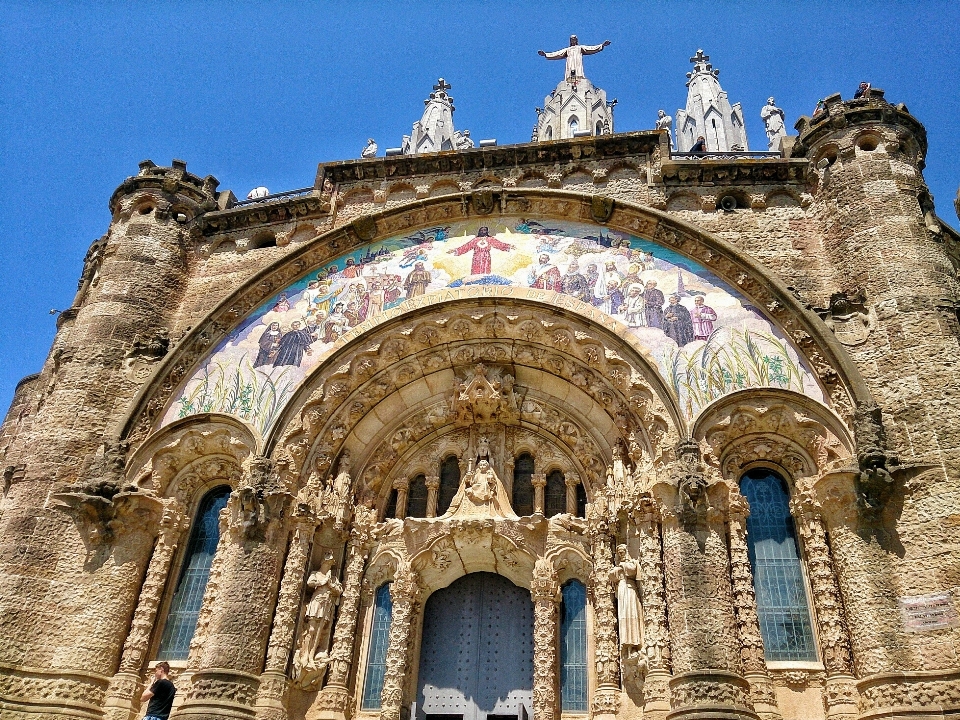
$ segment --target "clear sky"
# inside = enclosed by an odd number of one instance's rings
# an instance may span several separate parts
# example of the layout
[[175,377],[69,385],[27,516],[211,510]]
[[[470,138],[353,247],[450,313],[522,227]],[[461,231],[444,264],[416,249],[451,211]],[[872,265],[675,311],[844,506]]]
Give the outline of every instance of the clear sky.
[[659,107],[673,115],[686,103],[685,76],[697,47],[709,55],[732,102],[742,102],[751,149],[767,149],[759,110],[771,94],[786,114],[789,129],[801,114],[811,114],[818,99],[839,91],[848,99],[862,79],[886,90],[887,100],[904,103],[928,130],[927,178],[941,218],[956,226],[952,203],[960,178],[960,2],[948,2],[591,2],[163,2],[0,2],[0,156],[2,237],[0,272],[0,411],[5,412],[18,379],[41,369],[56,330],[51,310],[70,306],[87,247],[109,228],[109,195],[146,157],[163,166],[178,157],[200,176],[212,174],[240,197],[259,184],[275,192],[312,185],[318,162],[358,157],[367,137],[376,138],[381,150],[396,146],[422,112],[424,99],[440,75],[452,85],[456,127],[503,144],[529,142],[536,107],[563,76],[563,64],[540,59],[536,50],[559,50],[575,32],[583,43],[613,42],[602,54],[584,59],[587,77],[617,100],[615,130],[652,129]]

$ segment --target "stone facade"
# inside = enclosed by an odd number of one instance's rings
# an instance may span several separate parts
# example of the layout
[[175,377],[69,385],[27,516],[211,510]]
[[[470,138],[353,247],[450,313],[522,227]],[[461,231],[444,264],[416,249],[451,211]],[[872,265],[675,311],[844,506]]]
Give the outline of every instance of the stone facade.
[[[146,162],[113,193],[111,227],[90,247],[74,306],[64,313],[43,371],[20,382],[2,430],[4,465],[0,521],[0,717],[132,718],[159,650],[202,500],[211,488],[230,487],[186,659],[171,661],[179,693],[174,717],[287,718],[407,717],[418,693],[417,672],[427,599],[468,573],[494,572],[531,591],[533,626],[532,712],[535,718],[940,718],[960,714],[960,635],[952,593],[960,584],[960,375],[957,371],[960,237],[936,217],[922,175],[926,136],[919,122],[875,88],[862,100],[828,98],[821,113],[799,121],[780,158],[672,157],[667,133],[652,131],[321,164],[313,191],[239,203],[212,178]],[[259,425],[238,397],[229,412],[177,404],[211,356],[239,346],[253,318],[263,318],[259,362],[279,378],[286,339],[269,344],[270,311],[286,318],[297,298],[279,295],[340,257],[394,237],[411,238],[406,297],[374,318],[349,318],[323,343],[337,306],[304,319],[310,367]],[[677,303],[696,310],[698,286],[767,321],[808,382],[795,385],[747,374],[700,403],[670,383],[657,352],[707,342],[664,332],[647,316],[641,328],[615,300],[568,289],[551,263],[592,254],[616,267],[641,264],[646,278],[677,272]],[[776,472],[787,484],[815,640],[815,661],[770,661],[747,528],[751,510],[739,481],[757,468]],[[573,580],[586,587],[587,704],[582,712],[561,709],[560,588]],[[642,613],[641,644],[621,645],[615,572],[621,544],[632,562]],[[416,263],[462,262],[443,228],[464,228],[474,249],[471,272],[440,290],[415,277]],[[391,603],[379,698],[364,706],[379,591],[388,582]],[[520,512],[514,486],[524,452],[535,459],[529,512]],[[307,579],[323,565],[334,568],[336,598],[311,593]],[[529,283],[518,257],[523,232],[536,247]],[[926,620],[912,621],[901,599],[938,604]],[[361,257],[349,278],[366,284],[372,276]],[[303,658],[308,630],[317,651]],[[301,289],[305,298],[330,277]]]

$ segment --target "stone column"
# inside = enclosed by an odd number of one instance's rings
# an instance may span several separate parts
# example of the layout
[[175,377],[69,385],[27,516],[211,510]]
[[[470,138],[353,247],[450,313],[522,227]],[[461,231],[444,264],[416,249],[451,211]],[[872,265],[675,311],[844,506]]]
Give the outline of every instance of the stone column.
[[398,478],[393,482],[393,487],[397,492],[395,518],[402,519],[406,517],[409,488],[409,478]]
[[534,473],[531,477],[531,482],[534,489],[534,513],[544,514],[546,477],[544,473]]
[[280,489],[272,461],[259,456],[253,460],[244,483],[232,493],[222,516],[226,526],[216,553],[222,556],[217,590],[205,598],[205,605],[209,604],[208,619],[202,643],[196,647],[196,668],[183,703],[176,713],[177,717],[208,717],[228,715],[235,718],[254,717],[254,706],[264,662],[282,568],[289,537],[289,512],[292,496]]
[[569,477],[565,477],[566,495],[566,513],[576,517],[577,514],[577,488],[580,483],[580,479],[578,475],[571,473]]
[[381,697],[381,720],[400,720],[404,689],[408,667],[409,648],[413,621],[421,590],[418,576],[407,561],[403,561],[397,571],[394,582],[390,586],[392,606],[392,615],[386,657],[386,667]]
[[804,550],[816,614],[822,659],[827,673],[825,696],[828,718],[853,718],[857,716],[857,690],[854,676],[849,636],[843,604],[836,578],[836,573],[829,549],[824,521],[815,500],[798,497],[793,504],[793,513]]
[[427,476],[425,479],[425,484],[428,492],[427,501],[426,516],[430,518],[437,516],[438,496],[440,481],[439,476]]
[[619,644],[617,634],[617,618],[614,606],[610,576],[613,567],[612,556],[612,540],[609,534],[609,517],[591,511],[588,520],[588,534],[590,538],[593,563],[590,587],[595,619],[595,644],[597,687],[591,702],[592,717],[596,720],[614,720],[620,706],[619,663]]
[[264,720],[286,720],[289,682],[286,672],[293,646],[295,632],[301,605],[303,601],[303,584],[309,564],[312,542],[316,528],[316,521],[312,514],[297,514],[294,519],[295,523],[281,581],[278,600],[267,650],[265,669],[261,676],[256,705],[258,718]]
[[632,518],[637,527],[639,543],[639,572],[638,583],[643,607],[645,652],[648,670],[644,683],[644,714],[655,716],[669,711],[670,647],[666,613],[665,585],[659,512],[656,502],[650,495],[640,497]]
[[156,622],[157,612],[167,586],[171,562],[180,540],[189,525],[189,521],[179,503],[171,498],[165,502],[158,537],[147,570],[129,632],[123,647],[118,671],[112,678],[104,700],[104,720],[128,720],[134,716],[138,705],[141,676],[147,657],[150,641]]
[[741,667],[745,678],[750,685],[751,700],[757,713],[765,720],[778,720],[781,716],[777,707],[776,692],[766,666],[762,636],[760,630],[752,570],[749,559],[746,537],[746,519],[749,513],[749,506],[745,498],[739,493],[729,498],[729,549],[734,608],[739,634]]
[[663,525],[663,542],[673,677],[670,682],[672,712],[668,715],[673,720],[703,717],[726,720],[756,718],[749,696],[750,687],[740,670],[740,647],[734,610],[726,532],[725,513],[727,486],[719,481],[709,482],[700,460],[699,446],[694,441],[683,441],[677,447],[677,459],[670,481],[656,484],[654,491],[660,506]]
[[550,561],[542,557],[536,561],[531,589],[531,593],[534,604],[534,669],[533,692],[533,716],[535,720],[554,720],[560,717],[558,668],[559,664],[558,642],[559,636],[559,605],[561,598],[560,589],[556,571]]
[[349,543],[343,583],[344,587],[332,641],[327,683],[316,699],[311,717],[321,720],[344,720],[351,711],[353,700],[348,684],[353,659],[360,605],[363,575],[370,547],[375,538],[376,511],[359,505],[355,510]]

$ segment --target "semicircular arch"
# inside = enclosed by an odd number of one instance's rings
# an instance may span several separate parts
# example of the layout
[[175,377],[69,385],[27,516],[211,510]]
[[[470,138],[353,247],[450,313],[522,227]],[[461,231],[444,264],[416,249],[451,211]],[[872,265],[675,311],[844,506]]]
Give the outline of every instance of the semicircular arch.
[[[691,261],[678,266],[677,291],[681,290],[687,267],[686,283],[694,280],[688,268],[696,266],[743,300],[742,306],[781,331],[779,341],[794,348],[793,359],[809,366],[809,391],[819,387],[842,416],[850,415],[853,405],[869,399],[869,391],[852,362],[817,316],[804,308],[779,280],[746,254],[701,229],[661,212],[621,200],[599,206],[606,216],[601,223],[594,217],[597,207],[592,198],[576,193],[545,189],[495,190],[476,204],[471,194],[454,194],[413,202],[363,218],[363,222],[334,229],[288,254],[283,260],[257,274],[216,308],[168,355],[138,394],[127,416],[115,433],[138,443],[146,438],[158,419],[168,423],[177,413],[162,415],[185,385],[195,377],[187,373],[224,342],[225,337],[291,282],[302,282],[319,267],[350,252],[356,252],[417,228],[464,223],[485,227],[522,218],[550,219],[553,224],[589,223],[598,233],[593,239],[604,253],[646,243],[653,248],[654,265],[658,247],[662,256]],[[682,410],[689,420],[714,397],[702,402],[684,398]],[[528,232],[537,243],[551,242],[536,232]],[[501,214],[488,214],[499,203]],[[734,381],[726,389],[736,389]],[[532,268],[520,266],[517,272]]]

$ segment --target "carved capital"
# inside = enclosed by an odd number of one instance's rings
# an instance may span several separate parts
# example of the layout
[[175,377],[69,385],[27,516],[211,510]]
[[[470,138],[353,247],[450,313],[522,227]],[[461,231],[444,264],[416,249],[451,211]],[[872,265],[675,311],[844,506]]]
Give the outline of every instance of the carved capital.
[[71,515],[77,523],[85,543],[93,547],[97,547],[115,541],[120,535],[138,528],[151,535],[155,535],[164,509],[164,503],[154,495],[136,490],[116,492],[117,486],[98,483],[93,486],[73,486],[53,496],[58,502],[57,507]]

